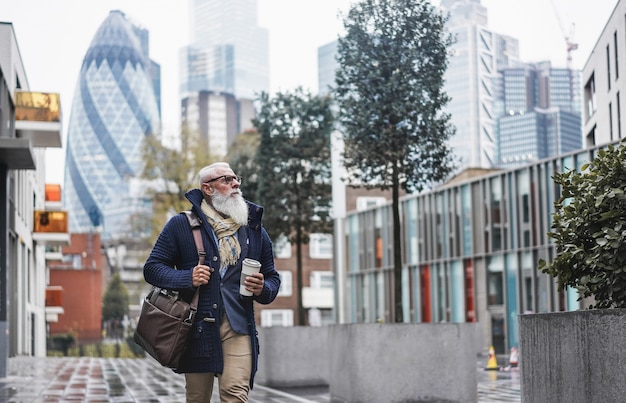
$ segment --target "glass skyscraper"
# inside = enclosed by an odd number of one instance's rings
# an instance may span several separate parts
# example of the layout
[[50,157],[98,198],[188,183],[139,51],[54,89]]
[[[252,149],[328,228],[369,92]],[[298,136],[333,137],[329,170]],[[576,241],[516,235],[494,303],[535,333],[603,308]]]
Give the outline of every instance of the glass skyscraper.
[[549,62],[529,64],[515,68],[506,68],[499,71],[496,89],[496,114],[498,119],[499,166],[509,167],[560,155],[582,149],[582,133],[581,110],[577,89],[580,85],[580,73],[566,68],[552,68]]
[[190,4],[191,45],[181,51],[181,94],[184,99],[188,94],[203,91],[223,92],[234,95],[238,99],[254,99],[257,93],[269,90],[269,42],[267,29],[257,26],[257,0],[192,0]]
[[151,134],[160,135],[160,110],[159,101],[160,73],[159,66],[148,58],[148,31],[132,24],[122,12],[116,10],[111,12],[98,29],[84,57],[74,95],[68,128],[64,194],[63,200],[69,213],[69,225],[71,233],[82,233],[101,230],[103,240],[130,234],[130,216],[147,207],[136,186],[142,167],[141,145],[144,138]]
[[180,71],[181,119],[183,130],[195,135],[207,146],[207,152],[218,158],[222,158],[237,135],[253,128],[252,120],[256,115],[254,101],[260,93],[269,91],[269,42],[267,29],[259,27],[257,23],[257,0],[190,0],[190,45],[183,48],[180,53]]
[[493,168],[498,161],[496,116],[494,110],[495,93],[494,84],[499,68],[515,65],[518,61],[519,47],[517,39],[492,32],[487,27],[487,9],[477,0],[441,0],[441,7],[450,13],[448,28],[456,37],[456,42],[452,48],[445,77],[446,83],[444,89],[451,99],[445,111],[451,114],[451,122],[456,128],[456,133],[450,141],[453,151],[458,159],[458,171],[468,168]]
[[318,48],[318,95],[326,95],[330,93],[331,89],[335,87],[335,73],[340,64],[336,61],[338,42],[339,41],[335,40]]

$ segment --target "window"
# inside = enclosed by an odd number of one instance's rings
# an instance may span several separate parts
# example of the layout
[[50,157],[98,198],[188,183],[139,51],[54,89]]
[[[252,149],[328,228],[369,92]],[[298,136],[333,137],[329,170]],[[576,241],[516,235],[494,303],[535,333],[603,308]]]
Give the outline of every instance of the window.
[[82,267],[82,259],[81,255],[77,254],[65,254],[67,255],[63,255],[62,260],[64,263],[71,263],[71,267],[74,269],[81,269]]
[[614,139],[613,130],[613,120],[612,103],[609,102],[608,108],[609,116],[609,131],[610,139],[611,143]]
[[284,326],[293,326],[293,311],[286,309],[265,309],[261,311],[261,327]]
[[323,234],[315,233],[310,235],[309,249],[310,253],[310,258],[315,259],[331,259],[333,256],[333,239],[332,235],[328,234]]
[[620,94],[619,90],[616,94],[616,109],[617,129],[617,137],[620,138],[622,137],[621,132],[621,107]]
[[385,204],[386,200],[384,197],[357,197],[356,201],[356,205],[357,211],[362,211],[367,209]]
[[585,86],[584,91],[584,96],[586,104],[586,111],[585,109],[586,114],[585,118],[587,119],[591,117],[595,113],[596,107],[596,97],[595,82],[595,78],[593,74],[592,74]]
[[291,244],[286,236],[280,235],[273,243],[273,251],[276,258],[286,259],[291,258]]
[[504,300],[503,295],[503,288],[502,284],[503,280],[503,271],[504,267],[503,258],[500,256],[496,256],[489,259],[488,264],[487,286],[488,300],[488,305],[502,305]]
[[608,90],[612,89],[611,88],[611,77],[610,58],[610,48],[607,44],[606,51],[607,72],[607,76]]
[[615,71],[615,75],[616,81],[619,77],[619,71],[618,52],[617,35],[617,31],[615,31],[614,34],[614,55],[615,61],[614,59]]
[[286,271],[280,270],[282,271],[278,271],[281,279],[281,284],[277,296],[280,297],[285,297],[292,296],[293,291],[292,282],[292,271]]
[[310,274],[310,288],[320,289],[325,288],[334,289],[334,273],[329,271],[312,271]]

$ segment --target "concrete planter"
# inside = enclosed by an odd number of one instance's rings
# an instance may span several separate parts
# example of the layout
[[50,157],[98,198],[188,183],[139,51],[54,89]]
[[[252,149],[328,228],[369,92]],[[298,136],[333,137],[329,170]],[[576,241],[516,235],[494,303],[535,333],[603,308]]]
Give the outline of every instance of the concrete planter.
[[259,367],[255,383],[276,387],[286,387],[328,385],[332,403],[354,403],[469,402],[477,401],[476,352],[476,323],[443,324],[350,324],[319,327],[276,327],[259,329],[260,346]]
[[519,315],[520,347],[521,392],[522,402],[538,403],[543,402],[591,403],[622,402],[626,393],[626,383],[623,378],[626,373],[626,309],[606,309],[556,313]]
[[272,387],[289,387],[329,385],[329,351],[328,338],[329,327],[323,327],[280,327],[258,328],[260,349],[259,362],[259,369],[255,381],[257,383]]
[[332,326],[330,330],[330,392],[332,402],[388,403],[405,402],[473,402],[477,400],[475,337],[475,323],[443,324],[353,324]]

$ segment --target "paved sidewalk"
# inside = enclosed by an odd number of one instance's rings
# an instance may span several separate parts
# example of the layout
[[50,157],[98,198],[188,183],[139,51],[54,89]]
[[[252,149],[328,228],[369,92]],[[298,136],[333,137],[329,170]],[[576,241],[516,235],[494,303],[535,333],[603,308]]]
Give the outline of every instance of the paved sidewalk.
[[[0,402],[14,403],[99,402],[150,402],[155,403],[184,402],[184,377],[160,366],[152,358],[140,359],[125,359],[78,357],[54,358],[15,357],[9,359],[8,377],[0,379]],[[520,402],[519,373],[513,372],[485,371],[479,367],[477,375],[478,385],[478,402]],[[257,384],[250,394],[250,403],[323,403],[330,402],[330,395],[327,387],[280,390],[265,387]],[[219,396],[215,393],[213,401],[219,402]]]

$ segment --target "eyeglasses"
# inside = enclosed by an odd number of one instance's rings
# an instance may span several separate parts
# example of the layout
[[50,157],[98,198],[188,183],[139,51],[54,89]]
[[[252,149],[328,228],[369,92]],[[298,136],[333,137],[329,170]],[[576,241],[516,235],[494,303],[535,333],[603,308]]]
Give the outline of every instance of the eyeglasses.
[[207,184],[218,180],[221,180],[222,183],[226,184],[230,184],[234,181],[232,180],[237,180],[238,183],[241,184],[243,180],[241,176],[225,175],[223,175],[212,179],[205,182],[203,182]]

